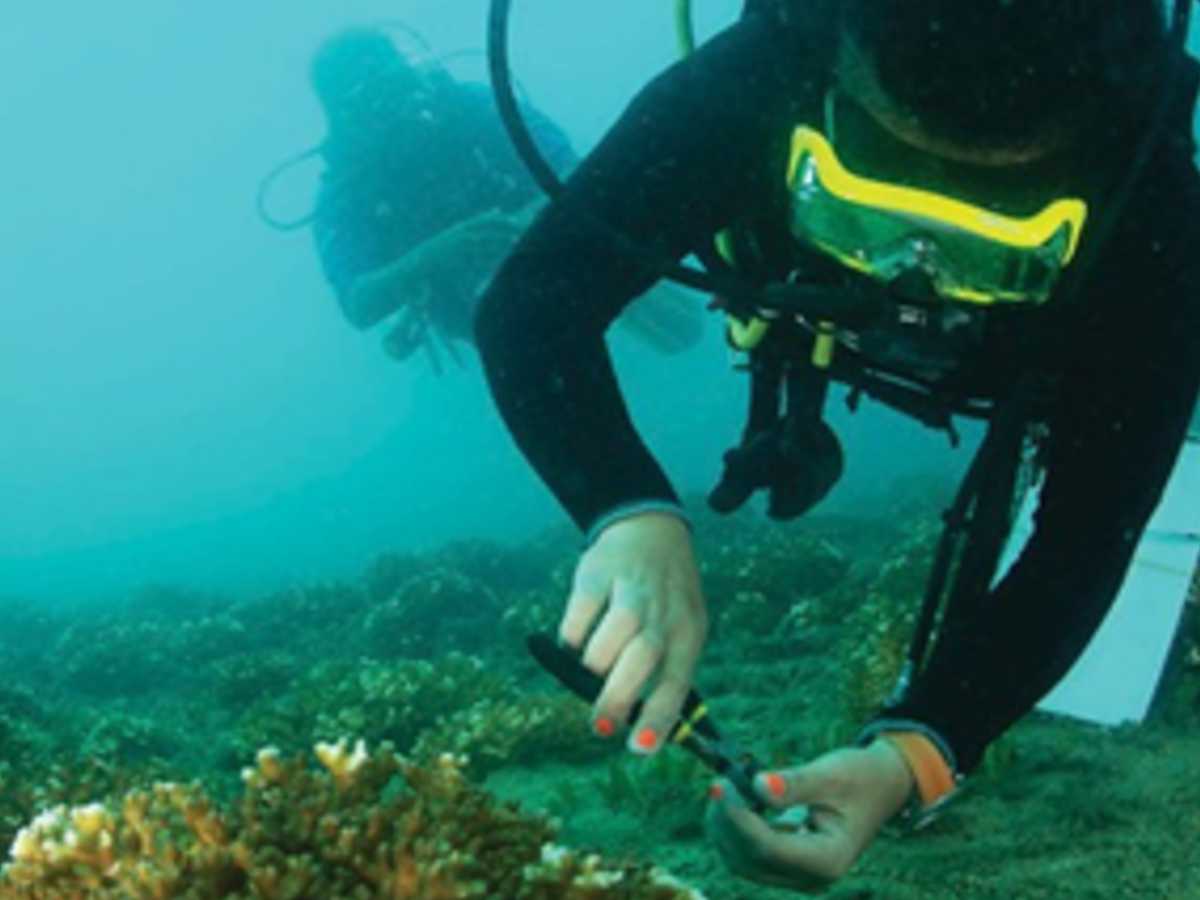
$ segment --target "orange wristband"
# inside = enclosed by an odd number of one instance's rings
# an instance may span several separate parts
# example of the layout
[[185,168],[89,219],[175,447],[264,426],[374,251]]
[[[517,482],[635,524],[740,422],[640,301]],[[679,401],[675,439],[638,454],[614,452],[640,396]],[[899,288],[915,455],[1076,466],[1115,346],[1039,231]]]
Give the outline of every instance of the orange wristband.
[[954,791],[957,785],[956,777],[937,746],[927,737],[917,732],[895,731],[884,731],[877,736],[889,741],[901,754],[912,773],[922,808],[927,809],[945,798]]

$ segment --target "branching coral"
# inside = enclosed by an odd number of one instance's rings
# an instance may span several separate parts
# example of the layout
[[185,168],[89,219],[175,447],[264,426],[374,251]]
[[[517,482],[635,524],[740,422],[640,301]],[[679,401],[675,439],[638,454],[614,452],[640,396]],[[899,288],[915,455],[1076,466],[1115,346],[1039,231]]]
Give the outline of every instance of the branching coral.
[[845,577],[849,569],[849,560],[843,551],[822,535],[807,530],[774,528],[744,517],[737,517],[729,522],[713,523],[699,536],[701,568],[713,615],[714,634],[763,636],[771,634],[797,603],[827,591]]
[[471,578],[493,586],[498,590],[520,590],[545,585],[547,571],[554,562],[562,558],[562,553],[574,547],[574,537],[568,529],[565,546],[557,546],[547,552],[545,537],[518,545],[503,545],[492,541],[471,539],[452,542],[433,553],[431,563],[436,567],[453,569]]
[[331,648],[341,648],[351,645],[357,638],[358,625],[369,604],[367,591],[354,584],[331,581],[290,588],[240,604],[232,608],[231,613],[257,640],[250,649],[262,650],[284,648],[288,652],[301,657],[308,650],[328,657]]
[[831,736],[836,740],[848,738],[885,701],[895,685],[906,659],[910,639],[922,597],[935,543],[935,533],[923,528],[890,559],[883,565],[878,574],[866,587],[862,602],[847,621],[847,633],[842,648],[842,673],[841,696],[844,719],[834,726],[845,733]]
[[472,776],[482,777],[501,766],[547,760],[587,762],[605,753],[605,743],[594,739],[589,728],[587,706],[565,692],[551,696],[519,693],[509,678],[499,675],[477,658],[454,653],[436,661],[410,660],[390,664],[366,660],[356,665],[334,664],[319,665],[290,695],[250,707],[242,721],[240,743],[245,753],[255,746],[274,743],[292,751],[315,741],[328,741],[343,733],[362,734],[369,742],[386,741],[414,748],[413,757],[426,761],[446,752],[468,756]]
[[58,639],[53,653],[61,662],[57,673],[64,687],[96,697],[126,697],[180,687],[190,681],[200,665],[244,651],[252,645],[254,638],[239,619],[224,614],[195,620],[169,621],[110,618],[97,622],[81,622],[71,626]]
[[46,721],[47,715],[30,691],[17,687],[0,687],[0,759],[9,764],[22,765],[37,756],[39,750],[44,751],[50,740]]
[[220,705],[233,709],[245,708],[260,697],[278,695],[295,676],[300,667],[299,661],[291,654],[280,651],[261,651],[236,656],[216,662],[211,669],[215,697]]
[[162,765],[156,762],[116,767],[94,757],[37,766],[11,767],[0,763],[0,847],[9,844],[22,826],[41,810],[60,805],[68,806],[85,804],[96,799],[120,796],[137,782],[152,780],[165,774]]
[[551,590],[542,589],[517,592],[510,596],[499,619],[499,628],[507,647],[520,649],[523,654],[526,636],[532,633],[551,631],[555,629],[562,615],[563,597]]
[[269,900],[384,897],[396,900],[464,900],[468,898],[510,898],[514,900],[699,900],[700,895],[656,870],[579,854],[554,846],[551,825],[494,801],[464,778],[461,760],[447,754],[425,767],[399,757],[386,744],[369,755],[360,741],[352,751],[345,741],[319,748],[323,769],[310,769],[302,758],[284,759],[276,750],[264,750],[243,774],[244,793],[238,806],[223,809],[198,786],[159,782],[152,789],[128,792],[118,804],[59,805],[41,814],[16,836],[0,882],[0,900],[141,900],[145,898],[261,898]]
[[[46,652],[46,648],[52,645],[65,626],[63,612],[46,604],[0,596],[0,661],[0,678],[7,687],[14,680],[41,679],[51,674],[58,660]],[[0,689],[0,711],[4,711],[8,698],[8,687]]]
[[373,655],[383,658],[399,656],[425,658],[438,655],[451,648],[474,651],[484,649],[492,643],[492,627],[502,609],[496,595],[488,585],[455,569],[437,568],[421,571],[402,583],[391,596],[373,606],[363,625],[366,646]]
[[439,719],[483,700],[514,698],[511,680],[486,667],[480,659],[453,652],[436,661],[412,660],[385,663],[371,660],[323,662],[315,666],[285,694],[269,696],[246,710],[239,722],[237,743],[244,754],[269,743],[291,751],[347,733],[361,734],[369,741],[389,740],[398,746],[411,746],[423,730],[435,725]]
[[558,696],[528,695],[517,698],[483,700],[450,716],[422,734],[412,753],[418,759],[431,759],[447,752],[465,756],[469,762],[469,773],[476,778],[482,778],[496,769],[510,765],[528,765],[547,760],[581,763],[595,760],[612,752],[609,745],[595,738],[590,727],[588,706],[571,695]]
[[458,653],[452,653],[436,661],[405,661],[390,665],[364,662],[355,676],[353,684],[344,686],[354,699],[354,703],[322,704],[322,708],[331,712],[318,714],[318,737],[332,737],[345,732],[365,733],[369,740],[389,740],[399,746],[410,746],[424,730],[434,725],[444,716],[469,707],[480,700],[512,698],[513,689],[509,679],[489,669],[477,658]]
[[94,723],[80,743],[80,751],[85,757],[102,759],[112,763],[126,763],[158,757],[170,757],[178,748],[179,740],[158,719],[122,712],[114,711],[96,716]]

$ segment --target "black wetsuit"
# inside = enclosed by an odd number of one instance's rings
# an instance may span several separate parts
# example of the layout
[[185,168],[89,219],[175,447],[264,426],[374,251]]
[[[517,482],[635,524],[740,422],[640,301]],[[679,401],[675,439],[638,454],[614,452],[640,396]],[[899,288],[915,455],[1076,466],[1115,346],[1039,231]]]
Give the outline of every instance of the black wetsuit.
[[[498,274],[479,311],[477,337],[498,406],[522,450],[579,526],[585,530],[612,509],[645,500],[677,501],[675,492],[631,425],[603,340],[606,327],[655,277],[622,252],[596,218],[673,259],[710,245],[716,232],[734,222],[755,221],[784,235],[786,147],[792,128],[811,114],[813,91],[828,80],[828,38],[749,17],[650,83],[572,177],[564,194],[542,215]],[[1076,660],[1114,600],[1142,530],[1155,507],[1180,448],[1200,384],[1200,184],[1192,162],[1191,101],[1197,78],[1190,62],[1167,128],[1083,287],[1082,302],[1054,359],[1061,383],[1052,415],[1047,474],[1033,537],[1004,580],[976,606],[953,640],[941,640],[903,705],[882,714],[924,724],[945,739],[963,772],[975,768],[987,744],[1035,705]],[[1142,135],[1121,125],[1120,138],[1129,147]],[[1148,114],[1133,109],[1129,127],[1144,126]]]

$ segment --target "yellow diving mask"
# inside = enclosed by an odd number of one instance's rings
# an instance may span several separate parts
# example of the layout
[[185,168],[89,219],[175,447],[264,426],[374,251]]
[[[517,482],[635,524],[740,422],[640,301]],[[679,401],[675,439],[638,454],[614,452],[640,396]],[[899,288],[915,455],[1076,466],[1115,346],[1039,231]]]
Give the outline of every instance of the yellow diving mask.
[[[850,268],[887,283],[914,271],[923,273],[939,298],[978,304],[1012,303],[1040,304],[1048,299],[1059,277],[1076,253],[1088,211],[1085,201],[1075,198],[1057,199],[1027,217],[1016,216],[925,189],[867,178],[850,171],[840,160],[830,140],[818,130],[802,125],[793,134],[788,176],[792,204],[791,227],[796,238],[828,254]],[[832,97],[827,98],[827,132],[832,135]]]

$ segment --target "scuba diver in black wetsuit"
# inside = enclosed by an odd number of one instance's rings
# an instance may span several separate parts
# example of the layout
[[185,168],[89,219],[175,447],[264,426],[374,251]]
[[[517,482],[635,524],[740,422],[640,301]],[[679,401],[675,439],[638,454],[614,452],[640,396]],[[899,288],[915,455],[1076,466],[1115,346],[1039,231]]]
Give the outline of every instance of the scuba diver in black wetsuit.
[[[328,137],[319,147],[285,163],[263,182],[259,210],[268,223],[284,229],[311,224],[320,261],[347,321],[363,330],[390,319],[383,347],[393,358],[404,360],[423,347],[436,371],[441,371],[441,349],[460,362],[456,344],[472,344],[475,309],[484,286],[542,205],[540,191],[513,149],[487,86],[456,80],[437,63],[416,64],[400,53],[384,29],[354,26],[324,41],[311,62],[311,81],[328,120]],[[666,354],[685,350],[701,338],[702,315],[678,296],[660,291],[638,304],[621,322],[633,336]],[[277,222],[265,209],[265,195],[277,175],[296,162],[318,153],[326,164],[314,214],[294,223]],[[556,173],[564,173],[578,162],[566,136],[551,120],[526,104],[521,108]]]
[[[318,49],[312,64],[312,83],[328,119],[328,136],[321,149],[326,167],[312,225],[320,260],[348,322],[365,329],[395,315],[385,346],[391,355],[403,360],[423,346],[437,366],[436,339],[453,355],[455,341],[471,342],[476,298],[528,220],[522,212],[540,193],[513,150],[485,86],[457,81],[438,65],[417,66],[405,58],[383,30],[358,26],[331,37]],[[563,172],[577,161],[565,136],[545,116],[526,108],[557,170]]]
[[[632,426],[605,348],[604,330],[628,302],[689,252],[705,260],[727,297],[731,340],[750,355],[752,398],[746,430],[709,502],[723,511],[766,489],[775,517],[794,518],[821,499],[840,473],[840,449],[820,416],[831,381],[950,430],[954,414],[986,418],[989,430],[955,515],[973,519],[955,602],[943,615],[932,650],[916,649],[911,677],[849,747],[757,779],[762,800],[776,808],[807,807],[798,830],[762,818],[722,782],[709,812],[710,834],[733,871],[755,880],[807,891],[843,875],[893,815],[935,810],[978,765],[987,746],[1036,704],[1077,659],[1109,609],[1179,451],[1200,387],[1200,186],[1191,134],[1198,68],[1181,50],[1190,0],[1178,1],[1168,24],[1155,0],[963,2],[959,0],[758,0],[740,21],[648,84],[529,230],[491,283],[476,317],[477,340],[497,405],[521,449],[588,538],[558,633],[605,682],[592,712],[597,733],[613,734],[648,688],[628,736],[630,750],[653,754],[672,733],[706,638],[708,618],[687,521],[671,483]],[[1030,433],[1045,433],[1038,455],[1045,474],[1033,536],[1007,575],[991,584],[1016,474],[997,462],[1018,455]]]

